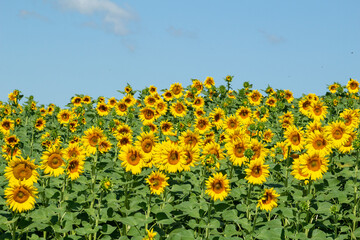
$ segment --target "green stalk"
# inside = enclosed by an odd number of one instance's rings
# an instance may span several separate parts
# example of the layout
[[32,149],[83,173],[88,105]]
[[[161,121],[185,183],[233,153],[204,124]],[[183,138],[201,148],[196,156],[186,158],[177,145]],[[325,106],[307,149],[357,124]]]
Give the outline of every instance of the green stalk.
[[256,223],[258,213],[258,209],[256,206],[256,210],[253,224],[252,233],[255,231]]
[[353,221],[352,232],[354,233],[355,229],[356,231],[357,221],[357,207],[358,201],[357,186],[357,182],[358,176],[357,178],[358,173],[359,155],[359,150],[357,150],[356,157],[355,173],[354,184],[354,205],[353,214],[354,216]]
[[[98,226],[100,217],[101,204],[104,193],[102,190],[100,196],[98,203],[98,207],[95,221],[95,228],[94,226],[95,230]],[[96,240],[97,236],[97,231],[96,231],[93,236],[93,239]]]
[[250,203],[250,197],[252,189],[252,186],[249,182],[248,185],[248,190],[246,202],[247,207],[247,211],[246,214],[249,221],[251,220],[250,217],[249,205]]
[[209,228],[211,216],[212,206],[213,208],[214,201],[210,200],[209,204],[208,205],[208,209],[207,224],[205,236],[205,239],[209,239]]
[[[151,209],[151,195],[152,195],[150,191],[149,195],[147,209],[146,215],[146,219],[148,219],[150,217]],[[148,230],[148,224],[146,221],[145,230],[145,231]]]

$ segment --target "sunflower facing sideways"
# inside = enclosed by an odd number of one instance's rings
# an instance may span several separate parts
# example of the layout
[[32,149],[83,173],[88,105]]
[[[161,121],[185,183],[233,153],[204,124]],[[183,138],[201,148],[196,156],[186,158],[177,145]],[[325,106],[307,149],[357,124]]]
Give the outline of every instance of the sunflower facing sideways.
[[129,144],[122,147],[118,158],[122,161],[121,165],[124,167],[127,172],[131,171],[134,175],[141,173],[143,165],[143,154],[141,150],[134,146],[130,144]]
[[153,171],[146,179],[146,181],[148,184],[150,188],[151,194],[155,194],[159,195],[164,192],[165,187],[169,185],[167,181],[170,178],[160,171]]
[[36,170],[37,167],[34,162],[35,160],[31,161],[29,158],[25,159],[23,157],[19,156],[19,157],[14,158],[9,162],[7,167],[5,168],[5,172],[4,176],[9,180],[9,185],[14,185],[12,184],[17,183],[21,180],[23,184],[31,185],[37,182],[39,175],[37,171]]
[[27,185],[21,182],[17,182],[5,189],[5,196],[8,207],[9,206],[12,211],[21,213],[33,209],[36,201],[35,198],[37,198],[36,194],[38,193],[36,188],[31,185]]
[[265,189],[263,197],[259,200],[258,201],[257,207],[260,207],[261,210],[271,211],[274,207],[277,207],[277,197],[281,196],[280,195],[276,193],[276,191],[272,188],[270,189]]
[[229,181],[226,174],[224,175],[220,172],[216,173],[206,181],[206,188],[205,193],[209,195],[214,201],[218,200],[223,201],[231,191]]
[[43,169],[45,174],[50,174],[48,175],[56,177],[60,175],[64,172],[64,170],[65,164],[63,160],[64,155],[64,151],[57,146],[50,146],[47,151],[44,152],[41,158],[44,160],[40,163],[42,164],[40,168]]

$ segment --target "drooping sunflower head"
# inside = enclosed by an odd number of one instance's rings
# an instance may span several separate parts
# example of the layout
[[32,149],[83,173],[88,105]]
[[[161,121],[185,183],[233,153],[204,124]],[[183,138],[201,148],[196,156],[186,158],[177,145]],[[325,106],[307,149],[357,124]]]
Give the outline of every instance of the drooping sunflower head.
[[21,183],[16,183],[12,185],[5,189],[5,196],[7,204],[12,211],[21,213],[33,209],[36,201],[35,198],[37,198],[36,193],[37,195],[37,189],[31,185],[28,185],[24,183],[20,182]]
[[208,194],[214,201],[218,200],[223,201],[231,191],[229,181],[226,174],[224,175],[220,172],[216,173],[206,181],[206,194]]
[[153,171],[146,179],[146,181],[150,188],[151,193],[159,195],[164,192],[165,187],[169,185],[167,181],[170,178],[160,171]]

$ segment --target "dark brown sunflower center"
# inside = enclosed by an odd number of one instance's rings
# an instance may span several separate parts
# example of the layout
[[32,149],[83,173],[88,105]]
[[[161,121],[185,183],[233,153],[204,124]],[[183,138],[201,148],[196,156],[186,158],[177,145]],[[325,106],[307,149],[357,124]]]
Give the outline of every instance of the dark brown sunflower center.
[[144,116],[146,120],[152,119],[154,116],[154,112],[152,110],[148,109],[147,109],[145,110],[144,111]]
[[185,110],[183,105],[181,104],[177,104],[175,108],[175,110],[177,113],[181,113]]
[[333,131],[333,135],[334,139],[341,139],[343,135],[343,133],[342,129],[338,128]]
[[23,203],[27,201],[30,196],[30,192],[25,188],[21,186],[16,189],[15,189],[13,197],[14,201],[15,201],[19,203]]
[[54,153],[49,156],[48,163],[49,167],[53,168],[51,169],[56,169],[62,165],[63,163],[63,161],[61,155],[57,154],[58,153]]
[[251,171],[252,176],[256,177],[257,178],[261,176],[262,174],[262,167],[258,165],[259,166],[254,166],[252,169],[252,173]]
[[168,155],[168,160],[169,164],[174,165],[176,165],[180,160],[180,156],[179,152],[175,150],[171,150],[169,154]]
[[68,170],[72,173],[76,172],[78,171],[79,163],[78,161],[74,160],[70,162],[68,168]]
[[172,91],[175,95],[177,95],[181,93],[182,89],[180,86],[175,86]]
[[70,116],[68,113],[64,113],[61,115],[61,119],[64,121],[69,120]]
[[311,158],[313,159],[309,159],[308,162],[307,166],[308,168],[309,169],[313,171],[315,171],[319,170],[321,166],[320,159],[318,158]]
[[185,152],[184,156],[185,154],[186,165],[189,165],[193,160],[192,155],[189,151],[185,151]]
[[89,143],[92,147],[96,147],[97,143],[98,145],[99,137],[96,135],[94,135],[89,138]]
[[244,157],[244,153],[245,149],[243,145],[244,144],[239,144],[241,143],[237,144],[234,147],[234,155],[238,158]]
[[134,166],[138,165],[140,161],[140,155],[138,151],[134,150],[130,150],[128,153],[127,157],[128,163]]
[[171,125],[167,123],[166,123],[162,125],[161,128],[163,131],[167,132],[171,127]]
[[235,119],[232,119],[230,120],[228,125],[230,129],[236,128],[237,127],[237,123]]
[[118,105],[118,109],[122,112],[125,112],[127,109],[127,105],[125,103],[121,103]]
[[192,147],[194,147],[197,143],[198,141],[196,137],[194,136],[188,136],[184,138],[184,140],[185,144],[190,145]]
[[24,163],[20,163],[13,168],[13,173],[16,179],[20,180],[29,179],[32,175],[32,171],[31,167],[28,164]]
[[200,119],[197,125],[200,130],[202,130],[206,128],[207,124],[206,120],[202,119]]
[[9,130],[10,128],[10,122],[8,121],[4,121],[6,122],[3,122],[2,126],[5,130]]
[[141,145],[142,149],[145,153],[147,153],[151,152],[153,146],[153,142],[149,139],[145,139],[145,141],[144,139]]
[[267,192],[265,197],[266,198],[262,200],[263,205],[264,204],[268,204],[272,202],[271,201],[273,200],[273,198],[272,194]]
[[313,146],[316,150],[323,149],[325,147],[326,143],[325,139],[317,138],[319,139],[317,139],[313,142]]
[[291,137],[291,143],[295,145],[299,145],[300,143],[300,134],[298,133],[293,133]]
[[315,106],[313,111],[315,115],[319,116],[320,115],[322,114],[322,107],[320,106]]
[[212,185],[212,188],[215,193],[218,194],[224,191],[224,187],[223,182],[219,180],[215,180]]

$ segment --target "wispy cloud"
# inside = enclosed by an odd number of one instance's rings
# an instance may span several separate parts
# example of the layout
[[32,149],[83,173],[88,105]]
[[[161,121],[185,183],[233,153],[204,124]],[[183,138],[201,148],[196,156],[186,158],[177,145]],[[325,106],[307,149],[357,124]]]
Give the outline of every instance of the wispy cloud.
[[49,20],[48,18],[38,13],[33,11],[22,10],[19,12],[19,16],[23,18],[32,18],[46,22],[50,21]]
[[104,27],[111,30],[115,34],[124,36],[130,33],[127,27],[128,21],[136,19],[135,14],[131,12],[131,11],[121,7],[115,3],[109,0],[58,0],[57,3],[63,8],[68,10],[72,10],[84,15],[88,15],[99,14],[103,23],[99,24],[91,22],[91,27]]
[[276,35],[263,30],[259,30],[260,33],[265,37],[267,41],[273,44],[277,44],[281,43],[285,41],[285,39],[281,36]]
[[165,30],[171,35],[175,37],[179,37],[192,38],[196,38],[197,36],[197,34],[195,32],[189,31],[179,28],[175,28],[174,26],[171,26]]

